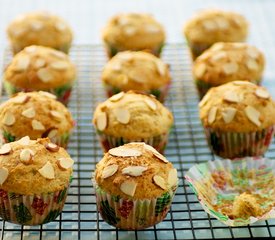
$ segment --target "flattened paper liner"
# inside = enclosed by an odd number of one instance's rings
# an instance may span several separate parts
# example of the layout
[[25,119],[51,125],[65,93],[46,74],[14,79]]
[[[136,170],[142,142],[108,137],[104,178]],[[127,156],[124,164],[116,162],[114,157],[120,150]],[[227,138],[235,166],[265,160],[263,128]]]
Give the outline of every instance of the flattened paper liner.
[[[260,220],[275,218],[275,161],[259,157],[247,157],[240,159],[236,159],[232,161],[228,159],[224,160],[209,161],[209,162],[196,165],[190,168],[185,177],[190,187],[194,192],[198,198],[199,201],[205,211],[223,223],[229,226],[243,226],[254,223]],[[255,217],[251,216],[245,219],[239,218],[231,219],[226,215],[215,210],[215,206],[219,206],[223,200],[228,200],[233,202],[235,197],[244,192],[249,192],[258,194],[269,199],[261,203],[261,210],[272,208],[263,214],[263,215]]]

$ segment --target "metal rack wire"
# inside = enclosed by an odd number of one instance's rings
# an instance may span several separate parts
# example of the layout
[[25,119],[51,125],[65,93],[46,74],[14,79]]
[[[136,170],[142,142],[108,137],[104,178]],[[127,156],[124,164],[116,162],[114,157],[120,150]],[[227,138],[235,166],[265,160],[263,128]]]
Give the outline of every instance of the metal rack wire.
[[[195,239],[234,238],[275,237],[275,220],[269,220],[246,227],[229,228],[204,212],[195,196],[183,178],[185,172],[194,164],[210,160],[215,158],[208,148],[198,116],[197,104],[198,100],[196,91],[192,81],[189,55],[186,46],[174,44],[166,46],[163,55],[164,61],[170,64],[173,82],[166,105],[173,112],[175,119],[175,125],[172,131],[166,153],[167,158],[171,161],[178,170],[180,180],[178,189],[171,208],[165,220],[156,226],[144,230],[134,231],[122,231],[110,226],[101,219],[97,210],[94,191],[90,178],[96,164],[102,157],[102,151],[96,137],[94,129],[91,124],[92,114],[98,102],[105,100],[105,95],[100,80],[101,69],[107,61],[102,46],[94,46],[88,45],[74,46],[71,52],[72,59],[78,66],[78,77],[69,106],[77,123],[75,130],[70,142],[68,150],[75,161],[74,172],[74,177],[64,209],[61,215],[54,221],[45,225],[32,227],[15,225],[4,221],[0,221],[1,239],[96,239],[100,240],[125,239],[145,240],[160,239]],[[275,147],[274,143],[266,156],[270,157],[275,156]],[[9,63],[10,55],[7,51],[5,57],[5,63]]]

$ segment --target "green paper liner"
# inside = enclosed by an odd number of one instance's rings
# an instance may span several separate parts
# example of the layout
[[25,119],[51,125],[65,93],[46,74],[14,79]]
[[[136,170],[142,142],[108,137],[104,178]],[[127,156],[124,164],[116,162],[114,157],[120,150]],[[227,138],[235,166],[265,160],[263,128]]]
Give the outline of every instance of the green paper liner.
[[169,133],[169,132],[154,137],[146,138],[141,138],[129,139],[121,137],[115,137],[105,134],[97,129],[97,134],[103,150],[103,151],[108,153],[109,149],[113,148],[132,142],[144,142],[149,145],[150,145],[155,148],[158,152],[163,153],[166,147],[168,141]]
[[[70,136],[71,135],[70,132],[69,132],[62,134],[62,135],[51,138],[50,137],[51,142],[56,144],[66,149],[68,145]],[[0,129],[0,147],[3,144],[16,141],[21,139],[23,137],[18,137],[14,136],[6,131]],[[27,133],[26,134],[27,136]]]
[[96,184],[94,180],[93,181],[94,187],[96,191],[96,198],[98,209],[102,218],[109,224],[118,228],[122,229],[133,230],[144,229],[154,225],[162,221],[166,216],[170,208],[177,187],[170,191],[165,193],[157,198],[153,199],[148,199],[136,200],[129,198],[130,199],[125,199],[119,196],[111,195],[106,192]]
[[3,220],[17,224],[24,225],[38,225],[47,223],[56,219],[62,211],[66,199],[69,186],[65,186],[63,190],[39,195],[25,195],[17,194],[12,192],[8,192],[0,188],[0,216]]
[[[185,176],[185,178],[196,195],[203,209],[212,216],[228,226],[244,226],[255,223],[255,222],[272,218],[275,218],[275,193],[274,189],[275,167],[275,161],[259,157],[247,157],[232,161],[228,159],[218,160],[200,164],[191,167]],[[231,218],[218,210],[223,206],[230,208],[234,201],[235,197],[245,192],[254,193],[266,198],[266,200],[261,202],[260,207],[263,213],[261,216],[249,216],[245,218]]]
[[[137,90],[137,91],[150,95],[150,94],[155,96],[157,100],[163,103],[167,97],[171,82],[157,89],[151,89],[147,91],[143,91]],[[105,87],[106,94],[108,98],[122,91],[122,90],[118,88],[108,84],[104,84],[104,89]],[[132,89],[130,90],[134,90],[136,89]]]
[[[73,85],[73,83],[69,84],[66,84],[57,88],[51,89],[44,89],[42,90],[51,93],[57,97],[57,100],[64,104],[66,106],[68,104],[72,89]],[[37,91],[40,89],[26,89],[17,87],[7,81],[4,80],[4,86],[6,91],[9,96],[11,96],[19,92],[28,92]]]
[[210,128],[204,128],[209,147],[215,154],[221,157],[226,158],[234,159],[234,158],[250,156],[260,156],[264,154],[268,149],[273,137],[274,133],[274,126],[272,126],[267,128],[260,131],[248,133],[242,133],[226,132],[218,131],[214,129]]

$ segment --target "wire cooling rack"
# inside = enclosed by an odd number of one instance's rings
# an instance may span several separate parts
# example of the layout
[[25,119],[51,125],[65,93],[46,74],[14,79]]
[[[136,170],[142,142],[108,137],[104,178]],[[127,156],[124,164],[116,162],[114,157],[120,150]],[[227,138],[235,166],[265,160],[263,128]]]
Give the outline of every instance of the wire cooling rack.
[[[125,240],[149,240],[157,239],[161,240],[180,239],[246,238],[261,237],[275,237],[275,220],[264,221],[247,227],[239,227],[229,228],[204,212],[197,199],[183,178],[185,172],[196,163],[207,161],[215,158],[208,148],[198,116],[197,104],[198,100],[196,91],[192,81],[190,65],[190,59],[187,48],[183,45],[174,44],[165,47],[163,55],[164,61],[170,64],[173,82],[166,105],[173,113],[175,118],[175,124],[170,136],[169,143],[166,150],[166,156],[178,170],[180,180],[178,189],[171,208],[164,221],[153,227],[144,230],[134,231],[122,231],[110,226],[101,219],[97,210],[94,190],[91,183],[91,176],[96,164],[102,157],[102,151],[91,123],[92,115],[97,103],[105,100],[105,95],[100,80],[102,68],[106,61],[105,53],[102,46],[94,46],[88,45],[74,46],[71,52],[72,59],[78,66],[78,78],[70,102],[69,107],[77,123],[68,150],[75,162],[74,171],[74,176],[63,212],[55,221],[44,225],[32,227],[15,225],[4,221],[0,221],[1,239],[10,239],[14,240],[21,239],[87,239],[110,240],[116,239]],[[275,147],[273,144],[267,155],[269,157],[275,156]],[[8,63],[11,57],[8,50],[5,55],[5,63]],[[2,101],[6,98],[4,93]]]

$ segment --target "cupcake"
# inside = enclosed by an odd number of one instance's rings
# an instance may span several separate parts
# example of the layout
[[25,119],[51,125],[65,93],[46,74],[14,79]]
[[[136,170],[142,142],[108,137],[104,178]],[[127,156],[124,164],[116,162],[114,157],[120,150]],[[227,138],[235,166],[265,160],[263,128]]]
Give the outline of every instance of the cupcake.
[[102,36],[106,49],[107,53],[110,58],[118,53],[118,52],[128,50],[144,50],[148,51],[157,56],[159,56],[165,41],[165,34],[163,26],[154,19],[151,15],[146,14],[130,13],[125,14],[120,14],[112,17],[103,30]]
[[98,105],[94,113],[93,122],[100,140],[102,147],[105,152],[112,148],[131,142],[144,142],[152,146],[159,151],[163,152],[167,144],[169,132],[173,124],[173,116],[171,112],[153,97],[131,91],[126,93],[122,92],[113,96],[104,102]]
[[245,43],[226,43],[220,42],[215,44],[199,56],[195,61],[193,65],[193,75],[194,79],[200,98],[202,98],[208,90],[212,87],[218,86],[228,82],[233,81],[237,79],[246,80],[254,83],[260,85],[264,69],[265,62],[263,53],[253,46],[249,45]]
[[118,228],[132,230],[148,228],[162,221],[168,212],[178,184],[177,170],[173,166],[166,158],[150,146],[143,143],[130,143],[119,147],[111,149],[105,154],[103,158],[96,166],[94,183],[97,205],[102,218],[109,224]]
[[40,90],[50,92],[57,96],[57,99],[66,105],[68,103],[74,81],[76,77],[76,68],[67,55],[59,51],[50,48],[39,46],[29,46],[14,56],[11,62],[4,71],[4,83],[6,91],[9,95],[19,92],[39,91]]
[[217,87],[211,88],[203,98],[199,104],[201,121],[204,128],[209,145],[213,152],[220,157],[233,159],[233,158],[249,156],[259,156],[264,154],[267,150],[273,136],[275,120],[275,108],[274,103],[270,95],[265,88],[261,87],[249,82],[243,81],[234,81]]
[[52,15],[46,12],[34,12],[23,15],[20,15],[11,22],[7,29],[7,34],[14,54],[18,53],[26,47],[32,45],[39,45],[54,48],[63,52],[68,53],[70,48],[73,36],[72,31],[70,27],[64,20],[57,16]]
[[226,159],[211,161],[193,166],[186,174],[185,178],[196,195],[203,209],[209,214],[228,226],[246,226],[256,222],[275,218],[275,200],[274,189],[275,167],[274,160],[258,157],[247,157],[238,159],[233,161]]
[[107,92],[108,97],[112,97],[111,96],[122,91],[134,90],[141,91],[145,93],[155,95],[158,100],[162,102],[165,100],[171,80],[168,67],[163,61],[153,55],[152,54],[140,51],[139,52],[129,51],[125,51],[119,53],[110,60],[105,66],[103,70],[102,76],[102,80],[104,85]]
[[217,42],[242,42],[246,40],[248,33],[248,23],[244,17],[238,13],[226,11],[211,9],[213,10],[207,10],[200,12],[186,23],[184,27],[183,32],[185,36],[191,52],[193,60],[213,44]]
[[66,198],[70,181],[72,176],[72,166],[74,162],[66,151],[53,143],[48,139],[30,140],[27,136],[18,141],[11,143],[7,143],[0,148],[0,215],[3,220],[22,225],[40,225],[55,220],[62,211]]
[[27,135],[33,140],[43,137],[48,137],[54,143],[66,148],[74,123],[71,114],[65,106],[59,102],[55,100],[56,97],[50,93],[41,91],[41,92],[20,93],[0,105],[0,135],[2,143],[12,142],[18,140]]

